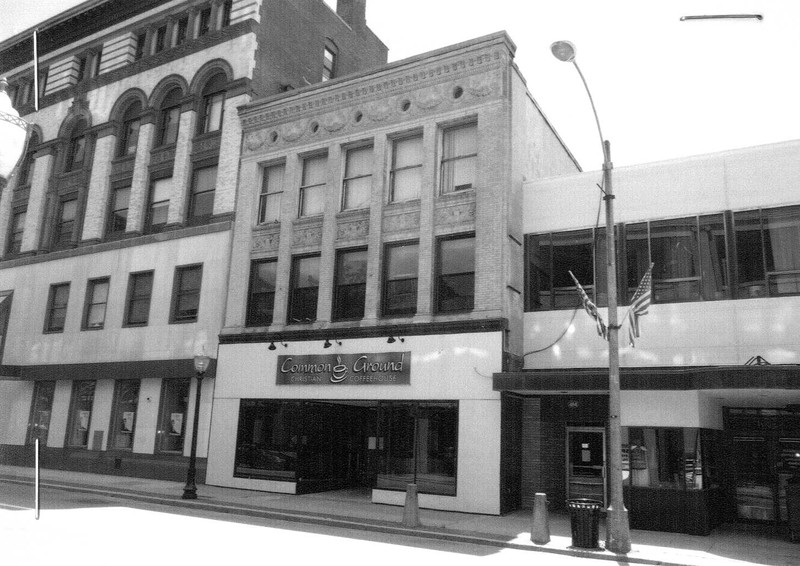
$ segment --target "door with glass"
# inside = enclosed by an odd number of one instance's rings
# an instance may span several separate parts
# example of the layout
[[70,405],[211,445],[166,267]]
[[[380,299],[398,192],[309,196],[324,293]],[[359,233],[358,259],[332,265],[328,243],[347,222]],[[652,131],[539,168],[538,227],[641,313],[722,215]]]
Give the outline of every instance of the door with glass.
[[585,498],[600,501],[605,508],[606,503],[605,460],[606,447],[605,442],[605,429],[601,427],[567,427],[566,455],[567,463],[567,499]]

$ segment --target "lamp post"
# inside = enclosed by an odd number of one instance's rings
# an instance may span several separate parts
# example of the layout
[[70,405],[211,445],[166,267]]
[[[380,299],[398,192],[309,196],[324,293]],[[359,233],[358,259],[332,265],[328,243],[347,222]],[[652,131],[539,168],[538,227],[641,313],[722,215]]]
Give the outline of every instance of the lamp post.
[[18,112],[14,109],[7,93],[8,83],[4,76],[0,81],[0,195],[17,167],[25,150],[29,129],[29,123],[20,117]]
[[186,482],[182,496],[182,499],[197,499],[196,478],[196,454],[201,394],[201,388],[204,375],[210,363],[210,357],[203,355],[194,355],[194,367],[197,379],[197,384],[192,433],[190,456]]
[[622,456],[620,412],[619,344],[618,340],[616,250],[615,249],[612,174],[613,165],[611,161],[610,144],[603,136],[593,99],[587,83],[575,59],[576,53],[575,45],[567,41],[556,41],[551,46],[551,51],[556,58],[564,62],[572,62],[584,85],[592,107],[603,151],[603,184],[606,218],[608,321],[609,381],[608,468],[609,503],[606,520],[607,529],[606,549],[618,553],[628,553],[631,548],[628,513],[623,501]]

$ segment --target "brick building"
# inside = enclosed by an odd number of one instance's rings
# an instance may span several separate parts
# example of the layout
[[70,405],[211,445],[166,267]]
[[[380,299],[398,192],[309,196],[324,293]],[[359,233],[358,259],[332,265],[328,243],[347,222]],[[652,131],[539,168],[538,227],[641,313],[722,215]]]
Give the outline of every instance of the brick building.
[[[33,76],[33,29],[0,43],[0,73],[8,77],[13,104],[35,126],[23,165],[0,198],[0,348],[0,456],[5,463],[31,463],[33,440],[41,440],[45,466],[101,472],[179,478],[185,471],[194,405],[193,355],[200,349],[216,358],[217,338],[223,323],[242,132],[236,109],[256,96],[266,96],[385,64],[387,49],[365,24],[365,0],[340,0],[335,11],[320,0],[258,0],[166,1],[90,0],[38,25],[38,77]],[[204,381],[200,407],[199,454],[204,460],[214,379]],[[213,361],[207,375],[216,374]]]
[[326,83],[257,101],[241,109],[243,147],[225,320],[220,338],[207,476],[210,484],[295,494],[356,485],[367,489],[373,502],[403,504],[407,482],[417,481],[422,507],[499,514],[505,477],[501,477],[501,395],[492,389],[492,373],[519,366],[523,333],[523,240],[522,193],[525,180],[575,172],[580,170],[535,103],[513,61],[515,46],[505,33],[497,33]]

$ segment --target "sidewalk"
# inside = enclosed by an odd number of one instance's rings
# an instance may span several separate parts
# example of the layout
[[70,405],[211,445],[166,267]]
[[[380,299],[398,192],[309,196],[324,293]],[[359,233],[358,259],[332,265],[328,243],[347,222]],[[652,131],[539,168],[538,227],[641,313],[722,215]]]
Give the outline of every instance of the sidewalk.
[[[197,500],[187,501],[180,498],[184,484],[177,482],[42,469],[41,480],[43,486],[53,486],[90,493],[103,493],[147,503],[293,521],[309,522],[334,526],[538,551],[575,555],[628,563],[698,566],[736,565],[797,566],[800,562],[800,544],[794,544],[779,534],[732,525],[717,529],[708,537],[635,530],[631,531],[632,549],[628,555],[619,555],[603,550],[596,551],[572,548],[569,515],[551,513],[549,519],[551,541],[545,545],[536,545],[530,541],[532,514],[528,511],[499,516],[476,515],[424,509],[420,510],[420,528],[409,528],[402,526],[403,508],[371,503],[364,491],[338,491],[296,496],[199,485]],[[0,465],[0,481],[33,483],[34,469]],[[600,542],[602,547],[606,529],[601,521]]]

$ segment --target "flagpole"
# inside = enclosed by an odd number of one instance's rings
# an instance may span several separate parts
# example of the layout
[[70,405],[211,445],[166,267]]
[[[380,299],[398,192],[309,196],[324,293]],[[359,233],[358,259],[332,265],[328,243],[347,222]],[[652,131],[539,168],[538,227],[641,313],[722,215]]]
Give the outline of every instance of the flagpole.
[[33,65],[34,105],[35,111],[39,111],[39,87],[38,64],[38,30],[34,29],[32,38],[33,44]]
[[599,119],[589,87],[575,59],[576,51],[574,45],[567,41],[557,41],[551,45],[551,51],[555,57],[564,62],[571,62],[579,74],[589,98],[600,138],[603,154],[603,188],[606,214],[607,278],[608,311],[609,399],[608,442],[608,474],[609,502],[606,518],[606,549],[616,553],[628,553],[631,549],[628,512],[624,505],[622,470],[621,414],[619,360],[619,326],[617,316],[617,287],[616,254],[614,227],[614,197],[612,181],[613,164],[611,160],[610,142],[603,137]]

